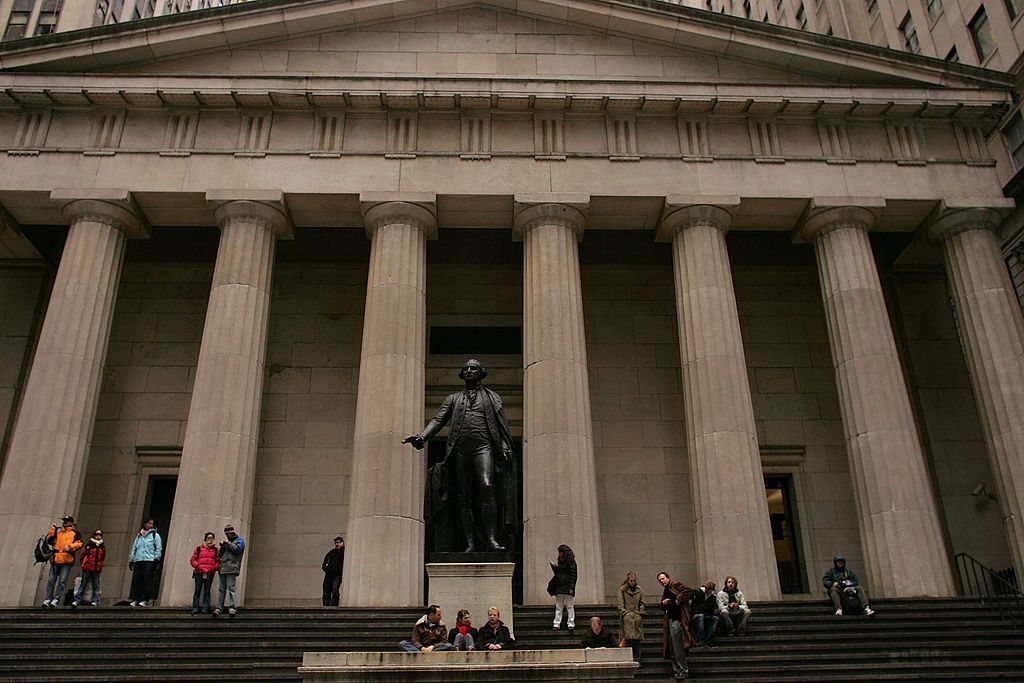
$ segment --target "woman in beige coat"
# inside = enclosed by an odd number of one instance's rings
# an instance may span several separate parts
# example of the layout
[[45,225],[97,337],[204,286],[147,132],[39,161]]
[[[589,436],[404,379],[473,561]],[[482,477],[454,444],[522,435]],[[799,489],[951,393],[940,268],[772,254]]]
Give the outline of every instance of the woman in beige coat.
[[634,661],[639,663],[643,638],[643,632],[642,617],[646,608],[643,598],[643,591],[637,584],[637,576],[635,572],[629,571],[619,590],[620,635],[625,642],[631,647]]

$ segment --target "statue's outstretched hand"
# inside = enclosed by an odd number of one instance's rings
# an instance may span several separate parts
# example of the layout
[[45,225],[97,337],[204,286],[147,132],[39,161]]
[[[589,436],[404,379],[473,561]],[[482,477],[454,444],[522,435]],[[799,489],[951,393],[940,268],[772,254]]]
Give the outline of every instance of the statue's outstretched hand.
[[424,442],[423,438],[419,435],[410,435],[404,439],[402,443],[404,444],[408,443],[418,450],[422,450],[424,446]]

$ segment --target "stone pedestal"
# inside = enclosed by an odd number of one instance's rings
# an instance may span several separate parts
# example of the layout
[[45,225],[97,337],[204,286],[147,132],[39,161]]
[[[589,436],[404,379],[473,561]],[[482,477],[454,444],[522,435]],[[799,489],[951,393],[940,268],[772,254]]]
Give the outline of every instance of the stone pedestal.
[[126,239],[144,229],[126,193],[110,192],[110,199],[72,199],[54,191],[54,199],[67,202],[63,211],[71,226],[57,272],[0,484],[0,606],[35,605],[41,576],[47,566],[34,564],[29,548],[63,515],[77,513],[94,425]]
[[448,651],[427,653],[379,652],[306,652],[303,656],[303,664],[298,670],[305,683],[450,683],[457,681],[521,683],[525,681],[598,681],[614,683],[632,681],[638,665],[632,660],[630,648],[600,649],[483,651],[475,652]]
[[457,612],[461,609],[469,610],[473,625],[478,628],[486,622],[488,608],[495,605],[499,610],[501,619],[514,635],[512,592],[512,577],[515,567],[514,563],[431,563],[426,565],[428,580],[427,604],[437,604],[442,610],[442,620],[450,629],[455,626]]
[[1024,321],[993,229],[999,224],[999,215],[991,210],[979,208],[952,212],[935,222],[929,231],[929,237],[943,246],[946,268],[991,465],[999,505],[1003,514],[1011,557],[1018,577],[1024,577]]
[[[190,605],[194,586],[189,559],[207,531],[213,531],[221,541],[223,527],[231,523],[242,538],[250,541],[251,518],[271,291],[271,283],[276,240],[291,229],[282,204],[237,200],[218,202],[216,213],[221,235],[193,389],[169,533],[174,542],[168,547],[161,596],[162,604],[178,606]],[[237,600],[243,601],[246,573],[244,566],[237,585]]]
[[883,597],[952,596],[955,590],[948,555],[945,549],[935,501],[916,427],[868,235],[875,216],[865,207],[832,207],[815,209],[802,227],[802,236],[814,242],[858,515],[870,595]]
[[661,224],[663,238],[672,238],[686,426],[695,521],[698,579],[721,581],[724,576],[735,575],[749,600],[778,600],[781,596],[747,371],[725,237],[732,216],[721,206],[689,205],[670,211]]
[[421,432],[424,423],[426,332],[426,239],[437,227],[432,205],[401,201],[378,201],[364,195],[363,208],[367,232],[372,241],[364,318],[353,445],[353,463],[345,574],[342,604],[350,606],[421,606],[424,547],[423,503],[426,455],[401,442],[405,436]]
[[516,232],[524,242],[523,364],[524,368],[523,473],[524,515],[524,602],[531,605],[551,602],[545,588],[552,574],[548,563],[557,560],[557,546],[565,543],[573,549],[579,569],[575,600],[580,603],[604,602],[603,558],[599,525],[590,400],[578,250],[578,243],[584,227],[585,196],[555,197],[553,203],[517,196]]

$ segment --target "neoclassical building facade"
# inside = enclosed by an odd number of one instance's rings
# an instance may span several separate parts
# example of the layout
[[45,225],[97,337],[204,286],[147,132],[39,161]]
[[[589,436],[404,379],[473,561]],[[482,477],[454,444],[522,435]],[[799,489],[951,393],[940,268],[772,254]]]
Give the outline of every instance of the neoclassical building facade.
[[649,585],[661,569],[691,582],[736,575],[751,600],[813,593],[834,552],[846,553],[878,597],[955,595],[954,553],[968,553],[991,567],[1024,569],[1024,327],[994,232],[1011,209],[996,172],[1006,153],[986,138],[1012,101],[1011,79],[1003,74],[647,0],[453,0],[259,0],[195,14],[73,32],[0,46],[0,295],[2,475],[0,486],[0,605],[26,605],[38,600],[42,573],[27,549],[61,514],[74,514],[85,531],[103,527],[110,545],[105,596],[127,594],[127,550],[143,516],[156,516],[168,539],[160,601],[185,605],[193,583],[187,559],[204,532],[232,523],[249,542],[242,588],[247,605],[313,604],[319,597],[320,559],[338,532],[348,541],[344,605],[422,605],[428,532],[423,519],[424,457],[401,443],[452,388],[465,357],[481,357],[521,442],[521,537],[515,550],[522,602],[542,603],[556,545],[573,546],[581,569],[577,602],[603,602],[630,569]]

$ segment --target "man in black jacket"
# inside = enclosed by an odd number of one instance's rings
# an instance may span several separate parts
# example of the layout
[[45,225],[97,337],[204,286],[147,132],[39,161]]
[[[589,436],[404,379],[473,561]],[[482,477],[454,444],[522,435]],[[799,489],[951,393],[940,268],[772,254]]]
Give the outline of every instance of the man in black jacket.
[[334,538],[334,548],[325,555],[322,564],[322,569],[325,575],[323,582],[323,606],[338,606],[340,601],[339,589],[342,581],[345,549],[344,539],[340,536]]
[[709,581],[700,589],[696,590],[691,600],[691,618],[693,626],[695,639],[698,647],[704,646],[713,647],[719,619],[717,615],[717,602],[716,585],[713,581]]

